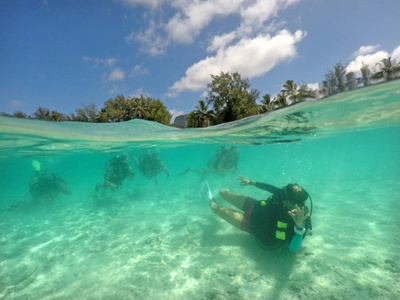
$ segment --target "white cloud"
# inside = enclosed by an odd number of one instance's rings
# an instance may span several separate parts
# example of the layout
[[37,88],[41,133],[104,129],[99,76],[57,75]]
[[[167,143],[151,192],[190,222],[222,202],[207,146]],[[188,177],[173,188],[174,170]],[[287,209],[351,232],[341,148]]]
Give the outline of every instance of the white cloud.
[[349,63],[349,64],[346,69],[346,73],[353,72],[357,74],[355,75],[358,75],[363,64],[363,63],[369,66],[370,70],[374,70],[377,63],[383,59],[388,57],[389,56],[390,56],[388,52],[384,51],[379,51],[377,52],[372,54],[364,55],[359,55],[356,59]]
[[113,67],[117,61],[117,59],[115,58],[110,57],[108,58],[102,58],[86,56],[82,58],[82,61],[90,63],[93,63],[95,67],[101,66],[108,67]]
[[206,1],[172,1],[174,7],[179,8],[178,12],[168,21],[166,28],[169,38],[178,43],[192,43],[199,33],[215,19],[232,15],[238,15],[240,18],[240,24],[237,31],[241,33],[241,36],[253,34],[265,26],[265,22],[276,16],[280,10],[301,1],[299,0],[210,0]]
[[307,87],[312,90],[319,90],[320,86],[320,84],[318,83],[310,83],[306,84]]
[[168,0],[116,0],[116,1],[126,5],[135,6],[145,6],[154,9],[161,6],[163,3],[167,1]]
[[379,44],[375,45],[361,46],[358,50],[353,53],[353,57],[357,57],[363,55],[369,54],[374,52],[381,46]]
[[400,61],[400,46],[398,46],[392,53],[391,55],[392,59],[396,61],[396,63],[399,63]]
[[196,63],[187,69],[185,76],[173,84],[169,91],[168,96],[172,97],[185,90],[198,91],[205,89],[206,85],[210,80],[210,74],[219,75],[221,71],[226,72],[238,72],[244,77],[252,78],[263,75],[279,63],[290,60],[297,55],[296,44],[305,37],[306,33],[301,31],[296,31],[293,35],[285,29],[274,36],[269,35],[260,35],[254,38],[244,38],[240,40],[234,45],[226,46],[225,45],[216,52],[215,56],[210,56]]
[[[149,23],[147,28],[141,32],[133,32],[125,39],[129,42],[135,41],[141,43],[141,51],[146,52],[153,56],[157,55],[164,54],[166,49],[171,43],[186,44],[193,43],[200,33],[215,20],[225,18],[229,16],[232,19],[238,19],[238,23],[232,31],[236,37],[250,37],[276,29],[281,23],[275,24],[271,19],[277,16],[279,11],[302,0],[202,0],[204,1],[182,0],[157,1],[137,0],[117,0],[121,3],[133,6],[141,5],[153,9],[151,14],[145,13],[146,17],[150,17]],[[222,38],[232,38],[224,33],[219,33],[220,39],[216,38],[212,44],[224,42]],[[272,21],[272,26],[267,24],[266,21]],[[158,21],[166,18],[165,23]],[[209,49],[214,49],[215,46],[211,45]]]
[[260,0],[255,1],[246,1],[248,5],[243,5],[240,13],[242,22],[238,30],[240,32],[244,35],[251,33],[264,27],[266,21],[270,20],[271,18],[276,17],[279,11],[283,9],[300,1],[301,0],[274,0],[270,1]]
[[108,81],[119,81],[124,79],[125,77],[125,73],[122,69],[118,68],[115,68],[110,74],[108,78]]
[[139,32],[133,32],[125,38],[127,42],[140,42],[141,46],[140,50],[149,54],[153,56],[161,55],[165,53],[165,49],[168,43],[158,32],[159,28],[153,20],[151,20],[147,29],[143,32],[137,33]]
[[212,1],[188,1],[182,5],[180,10],[170,19],[166,26],[169,38],[179,43],[192,43],[194,39],[201,31],[205,27],[216,17],[225,16],[239,12],[241,6],[247,0],[214,0]]
[[129,74],[130,77],[136,77],[149,74],[150,73],[148,69],[144,67],[143,63],[138,65],[134,66]]
[[212,52],[216,51],[221,48],[225,48],[226,45],[232,42],[235,37],[235,33],[233,32],[229,32],[231,33],[224,34],[220,36],[215,36],[211,42],[207,49],[208,52]]
[[[346,69],[346,72],[353,72],[357,75],[355,76],[360,76],[361,71],[360,70],[363,64],[363,63],[369,66],[370,69],[373,73],[376,69],[376,65],[383,59],[386,58],[391,57],[392,61],[399,62],[400,62],[400,46],[399,46],[395,48],[391,54],[389,52],[381,50],[374,53],[369,54],[365,55],[360,55],[355,58],[356,59],[351,62],[350,62]],[[357,53],[363,47],[361,47],[358,51],[354,52]]]

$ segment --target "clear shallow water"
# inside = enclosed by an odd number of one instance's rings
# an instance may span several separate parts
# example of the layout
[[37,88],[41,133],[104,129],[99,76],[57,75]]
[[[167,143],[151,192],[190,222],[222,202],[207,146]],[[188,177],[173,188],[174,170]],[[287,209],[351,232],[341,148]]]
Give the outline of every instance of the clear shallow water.
[[[205,129],[177,129],[150,122],[136,121],[117,124],[57,123],[4,118],[0,119],[1,152],[0,157],[0,270],[0,299],[182,299],[278,299],[327,298],[350,299],[371,298],[392,299],[399,294],[400,251],[398,182],[400,178],[400,80],[317,101],[304,103],[268,114]],[[255,188],[239,186],[235,176],[239,174],[251,179],[280,186],[295,182],[305,187],[314,199],[314,235],[305,239],[301,250],[294,255],[285,250],[267,251],[259,248],[252,237],[231,227],[212,214],[206,201],[198,195],[202,185],[197,174],[177,175],[189,167],[204,169],[210,157],[220,146],[236,144],[240,151],[238,173],[222,176],[212,175],[206,179],[213,191],[225,188],[260,199],[268,198],[268,194]],[[155,181],[146,179],[130,161],[135,177],[133,181],[125,180],[121,189],[101,194],[102,206],[95,201],[94,186],[103,180],[106,162],[116,154],[140,155],[148,148],[156,150],[171,172],[170,179],[162,172]],[[29,183],[33,176],[32,160],[40,161],[42,170],[47,169],[63,178],[73,194],[60,195],[52,206],[33,206],[29,193]]]

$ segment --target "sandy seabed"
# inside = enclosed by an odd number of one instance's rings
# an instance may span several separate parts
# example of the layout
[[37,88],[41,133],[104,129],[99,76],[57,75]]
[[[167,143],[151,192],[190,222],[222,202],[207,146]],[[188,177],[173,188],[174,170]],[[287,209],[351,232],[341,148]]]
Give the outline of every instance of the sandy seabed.
[[[400,294],[400,222],[398,218],[400,206],[393,184],[380,189],[358,186],[371,199],[390,198],[386,201],[360,202],[365,195],[359,192],[356,199],[344,196],[350,194],[355,195],[354,190],[330,189],[329,193],[321,191],[314,205],[313,234],[305,239],[301,249],[295,254],[286,249],[265,250],[260,247],[252,236],[232,227],[212,214],[206,202],[199,200],[198,191],[190,188],[169,194],[155,190],[150,197],[139,190],[105,193],[99,197],[104,203],[97,204],[92,200],[78,201],[72,206],[59,201],[51,207],[34,207],[27,205],[20,209],[1,212],[0,227],[1,231],[0,248],[0,299],[228,299],[397,299]],[[335,202],[329,202],[334,196]]]

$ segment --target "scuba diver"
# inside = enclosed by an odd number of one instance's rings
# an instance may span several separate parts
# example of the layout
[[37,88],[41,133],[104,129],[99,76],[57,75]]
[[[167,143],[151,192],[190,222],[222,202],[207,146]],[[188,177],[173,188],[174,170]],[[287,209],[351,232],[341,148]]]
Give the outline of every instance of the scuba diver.
[[40,171],[40,163],[37,161],[33,161],[32,164],[35,171],[34,176],[30,182],[30,193],[32,197],[33,202],[39,203],[41,199],[51,203],[54,202],[55,198],[61,193],[68,195],[72,194],[70,190],[67,186],[62,178],[52,173],[47,170],[43,172]]
[[183,175],[189,172],[193,172],[197,173],[201,175],[201,181],[205,180],[207,176],[214,174],[218,174],[223,176],[227,173],[236,173],[237,169],[240,153],[237,146],[232,146],[228,148],[226,146],[222,146],[216,151],[207,164],[207,169],[197,169],[190,167],[178,175]]
[[239,157],[240,153],[237,147],[238,146],[232,146],[228,148],[224,146],[220,147],[207,164],[208,168],[220,173],[223,173],[231,171],[236,171]]
[[100,188],[106,189],[109,188],[113,191],[117,189],[127,177],[131,180],[134,178],[134,174],[131,170],[131,168],[127,160],[127,155],[117,155],[107,162],[106,166],[107,170],[105,175],[103,184],[96,184],[96,191],[100,190]]
[[[214,213],[235,227],[254,235],[261,244],[267,248],[272,249],[281,247],[288,242],[290,251],[297,251],[300,247],[304,238],[311,229],[312,200],[308,193],[300,186],[296,184],[289,184],[282,188],[282,189],[268,184],[251,181],[242,176],[238,176],[241,186],[251,185],[271,193],[272,194],[267,200],[259,201],[249,197],[231,192],[227,189],[224,189],[219,192],[220,197],[239,209],[239,211],[223,206],[217,203],[214,198],[210,197],[210,207]],[[308,209],[305,205],[305,201],[310,197],[311,205],[311,211],[308,215]]]
[[137,167],[143,175],[149,179],[149,180],[156,177],[156,176],[162,172],[166,172],[168,178],[170,177],[170,173],[164,162],[160,159],[158,153],[154,151],[146,151],[139,159],[134,155],[132,154],[131,156],[135,163]]

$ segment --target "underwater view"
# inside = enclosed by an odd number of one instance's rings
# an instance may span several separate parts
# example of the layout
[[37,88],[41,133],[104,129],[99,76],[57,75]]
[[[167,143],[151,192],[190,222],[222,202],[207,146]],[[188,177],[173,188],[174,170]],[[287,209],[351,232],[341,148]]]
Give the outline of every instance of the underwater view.
[[[69,122],[56,122],[0,117],[1,154],[0,159],[0,299],[290,299],[397,299],[400,292],[400,197],[398,193],[400,174],[400,79],[313,101],[308,101],[265,114],[206,128],[181,129],[141,120],[120,123],[96,124]],[[297,252],[290,251],[287,244],[273,250],[262,247],[254,236],[230,225],[211,211],[209,202],[213,197],[218,204],[236,209],[218,195],[224,189],[259,200],[269,199],[270,193],[252,186],[241,185],[238,176],[281,188],[290,183],[301,185],[313,199],[305,202],[312,211],[312,228]],[[234,157],[222,171],[213,167],[214,161],[221,151],[232,151]]]

